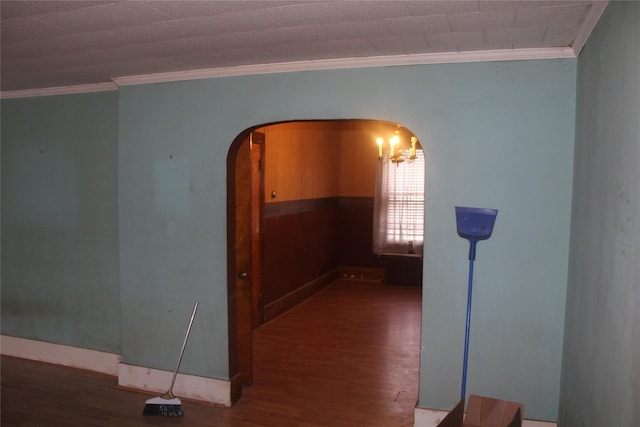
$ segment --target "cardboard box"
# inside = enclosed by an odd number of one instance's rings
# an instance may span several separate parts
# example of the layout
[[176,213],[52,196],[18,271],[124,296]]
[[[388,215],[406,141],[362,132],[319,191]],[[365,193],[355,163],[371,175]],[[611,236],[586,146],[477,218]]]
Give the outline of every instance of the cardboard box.
[[465,400],[463,399],[456,405],[438,425],[437,427],[522,427],[522,419],[524,408],[523,404],[474,395],[470,395],[465,417],[464,412]]

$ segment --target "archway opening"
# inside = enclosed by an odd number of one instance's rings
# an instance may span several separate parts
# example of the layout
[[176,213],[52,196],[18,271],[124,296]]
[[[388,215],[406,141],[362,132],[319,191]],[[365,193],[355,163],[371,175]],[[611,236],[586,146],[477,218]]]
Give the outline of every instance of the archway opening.
[[[407,254],[376,254],[372,253],[373,225],[377,170],[384,161],[378,159],[377,136],[387,137],[399,132],[409,142],[411,131],[398,124],[373,120],[316,120],[279,122],[251,127],[239,134],[230,147],[227,162],[228,273],[230,374],[232,381],[232,402],[240,397],[242,384],[252,383],[252,330],[287,311],[338,279],[401,286],[422,287],[422,257],[414,251]],[[250,263],[244,266],[236,255],[244,250]],[[252,229],[248,237],[238,237],[239,229]],[[393,167],[413,167],[407,162]],[[260,258],[258,264],[249,260],[256,257]],[[239,222],[239,216],[246,216],[244,223]],[[409,150],[410,146],[396,148]],[[251,271],[257,265],[260,271]]]

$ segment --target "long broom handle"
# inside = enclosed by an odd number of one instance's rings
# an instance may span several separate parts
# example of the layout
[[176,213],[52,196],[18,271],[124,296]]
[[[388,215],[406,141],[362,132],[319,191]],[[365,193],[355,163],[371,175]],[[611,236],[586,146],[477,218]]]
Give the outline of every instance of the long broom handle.
[[174,372],[170,387],[166,394],[171,398],[174,396],[172,391],[182,359],[187,342],[191,329],[196,312],[198,305],[198,301],[196,301],[193,309],[189,323],[182,346],[179,356],[176,368]]
[[469,266],[468,293],[467,308],[466,320],[465,337],[464,353],[463,370],[462,378],[461,395],[461,399],[465,399],[466,393],[467,367],[468,360],[469,342],[470,328],[471,312],[472,294],[473,272],[473,265],[474,261],[470,257]]

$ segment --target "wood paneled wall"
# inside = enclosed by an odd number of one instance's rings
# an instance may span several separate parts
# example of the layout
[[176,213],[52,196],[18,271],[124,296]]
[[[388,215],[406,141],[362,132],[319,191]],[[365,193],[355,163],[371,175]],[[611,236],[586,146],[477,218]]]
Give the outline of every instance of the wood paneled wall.
[[[334,197],[338,197],[339,181],[339,152],[340,146],[338,122],[291,122],[265,127],[263,131],[266,137],[265,164],[265,203],[275,203],[296,200]],[[275,192],[276,197],[272,199],[271,192]]]
[[270,304],[321,276],[337,268],[338,264],[338,208],[336,199],[324,199],[326,203],[310,206],[304,201],[299,205],[302,211],[280,216],[270,216],[265,219],[265,225],[263,255],[264,259],[263,268],[263,300],[265,305]]
[[382,268],[383,265],[381,259],[376,255],[372,253],[372,238],[374,201],[373,197],[341,197],[339,205],[339,221],[338,246],[339,262],[340,266],[375,268]]
[[[344,121],[323,121],[293,122],[271,125],[258,130],[265,134],[264,172],[265,176],[265,201],[263,239],[263,303],[269,318],[290,307],[292,301],[301,300],[310,288],[317,289],[317,278],[327,277],[340,266],[388,269],[393,260],[380,258],[372,254],[373,203],[377,157],[376,137],[392,135],[394,127],[389,124],[371,121],[348,120]],[[387,281],[395,280],[387,275]]]
[[[377,147],[375,143],[375,137],[389,127],[373,121],[353,120],[354,121],[325,121],[291,122],[268,126],[260,130],[266,135],[265,167],[265,203],[274,203],[306,199],[333,197],[373,197],[375,181],[375,170],[377,163]],[[277,195],[274,199],[271,195],[272,191]]]
[[359,123],[343,122],[340,132],[339,183],[339,197],[374,197],[376,169],[378,164],[377,155],[377,147],[375,140],[377,134],[375,124]]

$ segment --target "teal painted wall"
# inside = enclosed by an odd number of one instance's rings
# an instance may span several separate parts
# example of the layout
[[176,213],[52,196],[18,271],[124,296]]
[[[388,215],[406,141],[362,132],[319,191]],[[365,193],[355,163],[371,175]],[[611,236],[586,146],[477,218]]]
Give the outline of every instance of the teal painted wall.
[[[118,245],[114,271],[119,271],[119,293],[112,290],[108,297],[119,298],[113,313],[120,309],[120,347],[124,363],[172,370],[192,305],[197,298],[201,303],[181,369],[189,374],[228,379],[226,211],[226,156],[231,143],[242,130],[255,125],[294,119],[376,119],[400,122],[418,136],[427,154],[426,227],[422,340],[419,407],[449,409],[458,401],[461,378],[467,289],[468,244],[456,235],[454,205],[469,205],[500,209],[493,238],[479,244],[476,266],[467,392],[524,402],[528,418],[555,419],[557,415],[566,288],[574,138],[576,60],[555,60],[411,66],[270,74],[122,87],[117,95],[101,95],[117,101],[117,119],[110,110],[108,133],[117,132],[117,164],[108,171],[119,180],[118,200],[112,200],[108,209],[117,209],[117,227],[110,228]],[[59,108],[72,108],[82,96],[39,100],[3,101],[3,122],[9,113],[15,140],[33,131],[20,127],[27,114],[44,121]],[[73,121],[61,123],[57,132],[73,134],[93,124],[79,115]],[[23,269],[32,263],[25,251],[9,263],[3,250],[3,268]],[[64,271],[60,294],[74,296],[73,272]],[[17,184],[35,168],[25,160],[10,175]],[[23,333],[37,339],[50,340],[58,335],[44,326]],[[31,196],[27,187],[18,187],[15,196],[28,212]],[[50,199],[68,201],[71,192],[66,183],[53,191]],[[45,284],[21,270],[19,279],[36,289],[46,289]],[[71,298],[62,303],[69,320],[80,302]],[[93,240],[99,231],[87,229],[82,239]],[[3,205],[3,245],[7,240],[5,222],[7,207]],[[87,166],[82,172],[89,182],[95,171]],[[51,211],[46,222],[53,223],[61,214]],[[55,161],[62,168],[70,161],[64,155]],[[47,103],[40,110],[27,108],[38,101]],[[92,218],[98,220],[107,214],[93,211]],[[7,176],[3,167],[3,203]],[[75,345],[87,346],[85,339],[75,339]],[[7,151],[3,140],[3,163]]]
[[640,424],[640,124],[640,2],[610,2],[578,60],[576,142],[571,244],[560,408],[560,427],[594,427],[609,426],[632,427]]
[[6,100],[2,101],[2,332],[10,335],[116,353],[120,353],[120,288],[118,258],[118,192],[117,122],[118,92],[70,96]]
[[361,118],[397,121],[411,129],[424,144],[427,157],[426,245],[420,407],[452,408],[458,398],[462,366],[467,280],[467,243],[456,236],[454,204],[475,205],[500,209],[495,235],[479,246],[473,313],[468,391],[525,402],[528,417],[554,419],[557,415],[568,254],[574,132],[575,60],[540,61],[416,66],[274,74],[126,87],[120,89],[120,242],[123,360],[128,363],[171,369],[176,353],[165,351],[179,342],[191,304],[198,298],[202,308],[183,364],[187,373],[227,378],[226,245],[226,153],[233,139],[247,127],[283,120]]
[[479,243],[475,265],[467,392],[525,403],[527,418],[556,420],[567,268],[572,163],[575,89],[575,61],[545,61],[532,63],[482,64],[462,70],[470,75],[448,73],[450,80],[443,78],[449,96],[422,95],[432,107],[423,112],[427,122],[421,131],[427,135],[427,156],[426,223],[420,397],[420,406],[451,409],[460,396],[468,275],[468,242],[455,236],[454,205],[494,208],[499,210],[493,235],[489,241]]

